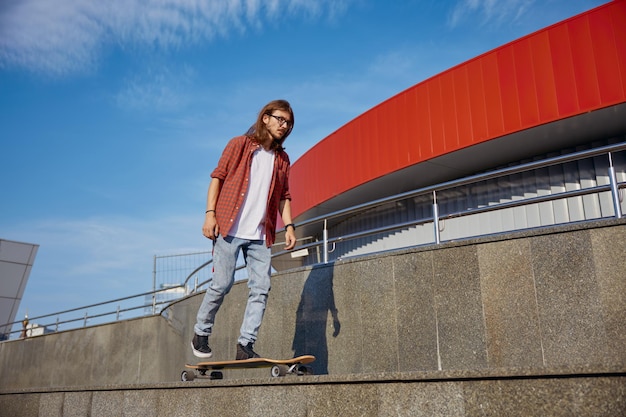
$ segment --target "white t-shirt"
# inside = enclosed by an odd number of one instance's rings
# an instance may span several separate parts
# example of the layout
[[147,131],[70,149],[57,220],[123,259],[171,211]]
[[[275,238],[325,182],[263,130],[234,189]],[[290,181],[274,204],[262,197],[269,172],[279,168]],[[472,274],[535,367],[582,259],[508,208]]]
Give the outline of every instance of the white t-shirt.
[[251,240],[265,240],[265,221],[268,197],[273,172],[275,155],[273,150],[267,151],[263,147],[259,147],[254,153],[252,159],[247,195],[229,234],[235,237]]

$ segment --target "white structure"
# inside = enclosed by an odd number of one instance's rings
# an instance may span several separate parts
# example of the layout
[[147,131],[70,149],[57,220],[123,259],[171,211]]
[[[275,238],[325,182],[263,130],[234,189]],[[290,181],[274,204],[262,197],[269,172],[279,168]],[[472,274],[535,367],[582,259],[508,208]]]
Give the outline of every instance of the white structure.
[[11,326],[7,324],[14,322],[35,258],[39,245],[12,241],[0,239],[0,340],[8,339],[8,336],[11,331]]

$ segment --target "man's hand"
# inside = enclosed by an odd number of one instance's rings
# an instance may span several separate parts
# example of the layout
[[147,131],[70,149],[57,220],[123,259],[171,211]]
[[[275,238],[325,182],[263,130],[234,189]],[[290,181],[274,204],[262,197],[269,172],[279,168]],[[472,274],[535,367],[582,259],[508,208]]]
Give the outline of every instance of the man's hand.
[[219,234],[219,227],[214,213],[211,212],[206,214],[204,224],[202,228],[203,235],[208,238],[214,241]]
[[290,250],[294,248],[296,244],[296,238],[294,230],[292,227],[288,227],[286,231],[285,232],[285,250]]

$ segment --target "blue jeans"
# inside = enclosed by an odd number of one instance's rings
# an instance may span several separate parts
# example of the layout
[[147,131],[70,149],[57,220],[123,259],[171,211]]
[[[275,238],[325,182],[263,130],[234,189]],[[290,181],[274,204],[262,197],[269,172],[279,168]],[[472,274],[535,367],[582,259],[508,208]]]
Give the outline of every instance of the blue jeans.
[[213,261],[214,273],[197,314],[197,321],[194,327],[195,333],[201,336],[211,336],[216,314],[220,307],[226,294],[230,291],[234,282],[236,264],[240,251],[242,252],[247,266],[249,295],[238,342],[244,345],[255,342],[263,317],[270,288],[271,262],[271,249],[267,247],[264,240],[251,240],[241,239],[230,236],[218,236],[215,242],[213,252]]

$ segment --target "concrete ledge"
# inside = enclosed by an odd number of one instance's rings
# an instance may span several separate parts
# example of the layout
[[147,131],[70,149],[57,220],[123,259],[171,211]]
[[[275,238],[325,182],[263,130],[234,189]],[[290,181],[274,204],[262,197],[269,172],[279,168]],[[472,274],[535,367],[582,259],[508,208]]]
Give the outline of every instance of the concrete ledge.
[[555,379],[609,377],[626,378],[626,364],[617,366],[565,366],[552,369],[538,368],[506,368],[477,371],[462,370],[444,371],[400,372],[382,372],[363,374],[329,375],[314,375],[300,376],[288,375],[284,377],[270,377],[268,369],[266,377],[247,377],[235,379],[210,380],[201,378],[185,382],[181,381],[145,384],[133,384],[135,383],[95,386],[15,389],[17,390],[0,388],[0,395],[66,392],[83,392],[96,391],[195,388],[255,386],[306,385],[329,384],[359,384],[372,382],[379,383],[404,382],[427,382],[448,381],[453,382],[487,380]]
[[215,381],[201,380],[186,382],[75,388],[58,388],[45,391],[37,390],[0,391],[0,416],[23,417],[89,415],[94,417],[117,415],[148,416],[228,415],[254,416],[307,416],[311,415],[330,416],[460,416],[619,416],[626,415],[626,367],[607,367],[603,369],[584,367],[562,367],[545,374],[536,374],[546,369],[509,369],[475,372],[463,371],[384,373],[332,376],[328,375],[278,378],[254,378]]

